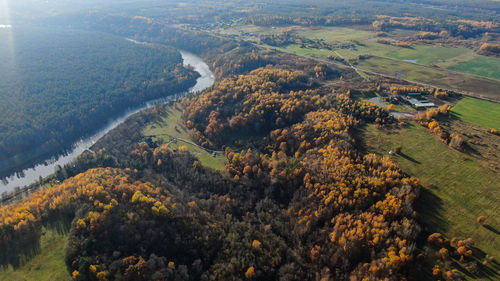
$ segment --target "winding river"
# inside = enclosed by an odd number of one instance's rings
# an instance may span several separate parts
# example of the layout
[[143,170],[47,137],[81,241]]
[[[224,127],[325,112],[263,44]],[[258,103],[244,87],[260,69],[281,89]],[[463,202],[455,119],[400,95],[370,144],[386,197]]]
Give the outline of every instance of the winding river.
[[58,166],[63,166],[72,162],[77,157],[87,150],[101,138],[110,131],[122,123],[129,117],[134,114],[143,110],[165,102],[176,100],[190,93],[197,93],[213,85],[215,77],[205,62],[199,57],[189,52],[181,51],[184,66],[192,66],[201,76],[197,79],[196,83],[188,92],[180,93],[147,102],[138,107],[129,109],[117,118],[109,120],[101,130],[92,136],[82,139],[75,143],[70,151],[62,155],[58,155],[46,160],[42,164],[38,164],[33,167],[11,175],[0,182],[0,193],[13,191],[17,187],[23,187],[36,182],[41,177],[43,178],[53,174]]

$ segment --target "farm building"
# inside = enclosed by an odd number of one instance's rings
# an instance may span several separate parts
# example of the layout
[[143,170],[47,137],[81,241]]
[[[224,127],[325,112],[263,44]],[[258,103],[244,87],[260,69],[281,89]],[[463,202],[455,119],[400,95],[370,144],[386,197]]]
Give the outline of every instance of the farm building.
[[411,104],[411,105],[417,108],[424,108],[431,107],[435,107],[435,104],[430,102],[427,100],[418,100],[413,98],[409,98],[407,99]]

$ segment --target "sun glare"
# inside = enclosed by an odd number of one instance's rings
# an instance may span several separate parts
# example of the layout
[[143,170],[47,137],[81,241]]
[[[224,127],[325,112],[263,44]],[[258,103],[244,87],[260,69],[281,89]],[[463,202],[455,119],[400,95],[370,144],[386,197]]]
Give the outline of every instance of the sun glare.
[[5,41],[6,50],[8,53],[10,59],[6,62],[7,64],[5,69],[9,68],[14,71],[16,70],[15,46],[11,17],[8,0],[0,0],[0,35]]
[[10,11],[8,3],[8,0],[0,0],[0,28],[9,28],[11,27],[10,18]]

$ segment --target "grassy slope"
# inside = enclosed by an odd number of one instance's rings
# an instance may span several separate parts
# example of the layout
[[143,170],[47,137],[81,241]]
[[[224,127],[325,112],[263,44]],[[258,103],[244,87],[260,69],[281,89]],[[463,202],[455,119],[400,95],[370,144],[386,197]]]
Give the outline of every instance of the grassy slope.
[[71,279],[64,261],[64,247],[66,239],[66,235],[58,234],[56,230],[46,229],[45,234],[41,238],[41,252],[24,265],[16,269],[10,268],[0,270],[0,280],[7,280],[11,281],[16,280],[51,281],[70,280]]
[[459,101],[452,109],[452,113],[453,117],[457,118],[463,121],[471,123],[487,128],[494,128],[500,130],[500,104],[482,100],[473,98],[466,97]]
[[[478,159],[466,154],[451,149],[439,141],[424,128],[416,124],[412,124],[406,128],[389,132],[380,131],[371,126],[367,127],[363,133],[363,138],[367,151],[382,155],[386,155],[391,148],[397,145],[402,145],[402,151],[406,156],[393,156],[392,159],[397,162],[401,169],[407,173],[420,179],[424,187],[422,195],[417,204],[417,209],[429,232],[440,232],[450,238],[454,237],[461,238],[472,237],[479,248],[487,253],[496,257],[500,257],[500,203],[500,176],[482,166]],[[486,216],[491,229],[483,227],[476,223],[476,218],[481,215]]]
[[[181,117],[181,112],[173,107],[168,107],[168,117],[163,118],[163,122],[150,124],[145,127],[143,133],[144,136],[150,136],[154,139],[163,139],[165,143],[168,143],[171,138],[181,138],[187,140],[191,140],[187,129],[183,124]],[[213,157],[210,153],[196,146],[178,141],[179,142],[168,144],[172,147],[176,148],[180,146],[186,146],[188,151],[192,152],[200,161],[204,165],[219,170],[224,170],[224,156]]]

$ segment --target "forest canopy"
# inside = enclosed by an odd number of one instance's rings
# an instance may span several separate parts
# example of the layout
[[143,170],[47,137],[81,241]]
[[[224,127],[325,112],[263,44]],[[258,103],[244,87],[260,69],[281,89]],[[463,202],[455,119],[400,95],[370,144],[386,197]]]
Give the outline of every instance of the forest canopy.
[[[250,133],[263,136],[260,144],[237,151],[226,149],[226,170],[219,172],[202,166],[198,160],[187,151],[174,149],[165,143],[133,141],[119,147],[119,154],[113,140],[97,151],[81,158],[77,164],[64,170],[68,176],[80,168],[95,166],[112,166],[120,168],[90,169],[48,189],[39,191],[21,202],[0,208],[0,245],[7,249],[1,261],[3,265],[16,263],[16,249],[29,250],[29,246],[40,237],[42,227],[58,220],[72,221],[65,258],[68,270],[77,280],[311,280],[318,276],[327,280],[352,280],[375,279],[400,280],[406,276],[414,254],[415,241],[419,228],[413,217],[413,203],[418,195],[419,181],[403,174],[387,157],[379,158],[372,154],[362,155],[356,150],[353,130],[363,123],[389,124],[396,121],[385,111],[371,104],[352,100],[348,95],[322,90],[301,71],[267,67],[220,81],[209,91],[185,101],[184,121],[199,124],[191,127],[195,140],[202,144],[218,147],[240,127]],[[150,111],[147,120],[162,114],[163,106]],[[112,139],[118,140],[132,135],[120,129]],[[270,125],[251,128],[244,119]]]
[[136,44],[123,38],[97,32],[20,27],[9,30],[0,30],[1,41],[8,44],[0,44],[0,97],[3,101],[0,105],[0,171],[4,171],[11,166],[21,164],[25,158],[51,152],[55,149],[66,146],[79,137],[100,128],[112,116],[129,107],[150,99],[159,97],[186,89],[194,83],[195,73],[183,67],[181,55],[173,48]]

